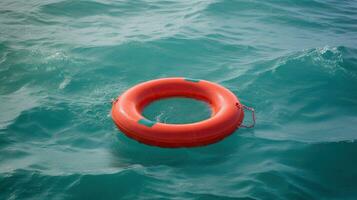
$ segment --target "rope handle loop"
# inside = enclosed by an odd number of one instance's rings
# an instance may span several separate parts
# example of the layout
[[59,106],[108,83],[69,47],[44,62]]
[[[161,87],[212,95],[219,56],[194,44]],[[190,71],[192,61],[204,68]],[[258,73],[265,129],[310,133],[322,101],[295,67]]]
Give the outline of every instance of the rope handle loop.
[[[254,108],[246,106],[242,104],[241,104],[243,109],[247,110],[252,112],[252,124],[248,125],[245,125],[241,124],[240,127],[249,128],[253,128],[255,126],[256,122],[255,112]],[[238,102],[236,105],[239,106]]]
[[119,99],[119,95],[118,97],[114,98],[111,99],[111,103],[112,105],[116,103]]

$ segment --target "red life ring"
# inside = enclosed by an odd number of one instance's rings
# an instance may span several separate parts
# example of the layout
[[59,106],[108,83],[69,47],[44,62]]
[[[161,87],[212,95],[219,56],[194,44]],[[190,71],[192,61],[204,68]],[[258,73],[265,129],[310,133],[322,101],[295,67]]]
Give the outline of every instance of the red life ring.
[[[240,126],[244,117],[243,106],[235,95],[227,89],[217,84],[208,81],[184,78],[164,78],[141,83],[127,90],[113,102],[112,111],[112,118],[117,127],[129,137],[146,144],[163,147],[190,147],[206,145],[219,141],[231,134]],[[211,118],[196,123],[184,124],[168,124],[151,121],[142,116],[141,112],[145,106],[156,100],[169,97],[185,97],[192,98],[204,101],[209,104],[212,109],[212,113]]]

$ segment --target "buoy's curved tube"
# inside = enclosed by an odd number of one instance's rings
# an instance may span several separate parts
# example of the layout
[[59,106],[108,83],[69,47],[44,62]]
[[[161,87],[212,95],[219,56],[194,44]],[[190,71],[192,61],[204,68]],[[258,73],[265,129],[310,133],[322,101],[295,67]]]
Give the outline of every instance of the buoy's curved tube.
[[[164,78],[141,83],[131,88],[125,92],[113,102],[112,111],[112,117],[114,122],[120,130],[128,136],[140,142],[150,145],[173,148],[176,147],[190,147],[206,145],[219,141],[231,134],[240,126],[244,117],[243,107],[236,96],[227,89],[217,84],[208,81],[183,78]],[[151,121],[143,117],[141,113],[144,107],[153,101],[170,97],[183,97],[192,98],[204,101],[209,104],[212,110],[211,118],[199,122],[187,124],[168,124]]]

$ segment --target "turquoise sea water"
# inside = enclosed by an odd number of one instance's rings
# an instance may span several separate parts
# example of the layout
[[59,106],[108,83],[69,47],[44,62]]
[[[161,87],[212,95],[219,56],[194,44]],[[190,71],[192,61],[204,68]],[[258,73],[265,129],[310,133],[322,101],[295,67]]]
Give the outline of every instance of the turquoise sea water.
[[[0,199],[357,199],[357,1],[312,0],[260,1],[255,0],[161,1],[139,1],[19,0],[1,0],[0,5]],[[227,87],[239,97],[242,103],[256,108],[257,124],[254,129],[239,129],[231,136],[216,144],[199,148],[164,149],[141,144],[124,136],[114,125],[110,116],[110,100],[135,84],[152,79],[177,76],[209,80]],[[195,121],[209,117],[209,109],[198,102],[179,99],[173,99],[150,106],[144,113],[148,118],[177,123]]]

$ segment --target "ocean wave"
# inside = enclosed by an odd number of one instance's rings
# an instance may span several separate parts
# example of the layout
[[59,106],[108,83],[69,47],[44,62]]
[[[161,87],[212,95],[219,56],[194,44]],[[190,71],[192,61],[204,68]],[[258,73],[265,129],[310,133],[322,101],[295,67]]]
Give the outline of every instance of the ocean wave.
[[[232,87],[233,90],[237,91],[238,96],[244,96],[243,102],[248,101],[249,105],[256,105],[258,120],[259,120],[258,127],[255,131],[255,135],[265,137],[272,139],[289,139],[303,141],[317,142],[347,140],[352,140],[356,139],[355,134],[356,129],[349,125],[355,123],[355,112],[357,104],[356,87],[357,81],[356,72],[356,60],[351,57],[355,57],[356,50],[344,47],[324,47],[322,48],[310,49],[272,60],[264,61],[257,63],[242,75],[223,82],[228,85],[237,85],[238,89]],[[264,131],[264,133],[260,133],[259,126],[266,130],[269,126],[272,131]]]

